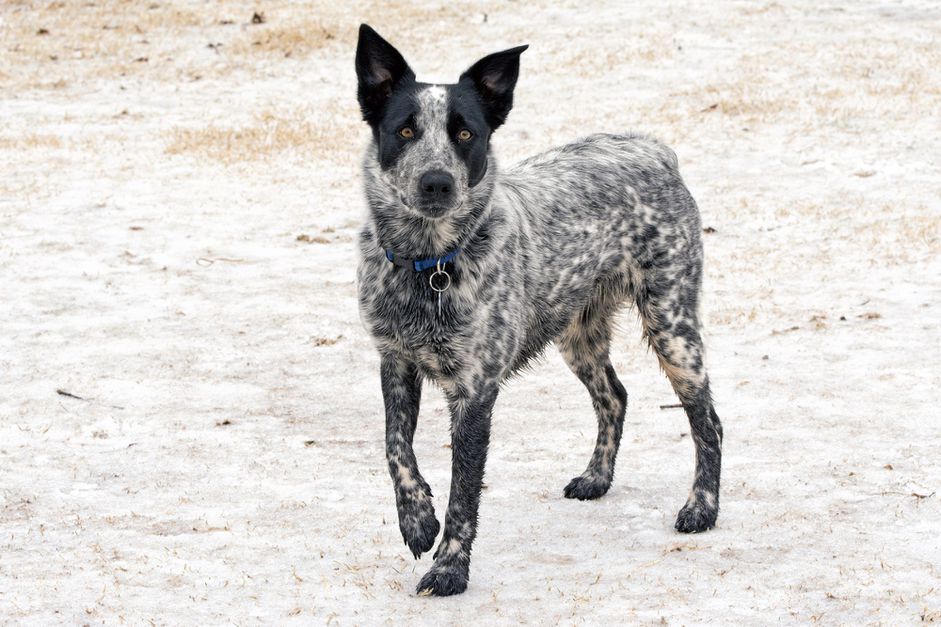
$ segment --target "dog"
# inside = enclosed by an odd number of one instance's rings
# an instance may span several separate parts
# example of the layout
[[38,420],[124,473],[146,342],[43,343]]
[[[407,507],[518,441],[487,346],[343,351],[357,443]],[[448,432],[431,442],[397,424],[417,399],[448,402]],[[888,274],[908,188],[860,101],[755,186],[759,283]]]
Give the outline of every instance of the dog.
[[491,54],[474,63],[453,85],[419,83],[401,53],[366,24],[360,27],[355,63],[361,113],[373,133],[363,161],[368,218],[359,238],[358,297],[361,317],[379,352],[386,427],[386,457],[394,485],[400,532],[415,558],[432,548],[440,528],[433,506],[431,488],[419,472],[412,446],[423,382],[428,379],[442,388],[451,413],[452,477],[444,530],[431,567],[417,585],[418,594],[444,596],[465,592],[488,448],[492,410],[501,385],[555,342],[568,366],[589,390],[598,423],[598,436],[588,467],[564,488],[564,497],[584,500],[602,497],[611,486],[628,398],[609,358],[614,313],[625,304],[636,306],[646,337],[688,416],[695,449],[695,481],[674,525],[679,532],[702,532],[714,526],[718,514],[722,428],[711,399],[698,313],[703,261],[699,208],[681,179],[674,151],[640,134],[595,134],[528,159],[501,172],[490,150],[490,139],[511,111],[523,46]]

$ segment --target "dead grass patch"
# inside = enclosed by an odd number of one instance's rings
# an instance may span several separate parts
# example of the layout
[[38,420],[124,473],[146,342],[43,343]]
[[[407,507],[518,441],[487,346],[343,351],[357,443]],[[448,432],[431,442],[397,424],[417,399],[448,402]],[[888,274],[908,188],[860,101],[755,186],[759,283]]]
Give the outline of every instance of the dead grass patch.
[[897,215],[898,208],[885,206],[884,211],[886,218],[861,221],[855,228],[855,238],[871,259],[877,259],[877,263],[881,265],[907,264],[919,261],[928,256],[935,256],[941,253],[941,214],[931,214],[926,207],[920,206],[916,215]]
[[856,118],[890,115],[935,115],[941,90],[941,75],[933,69],[941,65],[941,49],[928,43],[905,43],[858,38],[845,40],[836,37],[829,41],[781,48],[743,56],[725,78],[685,90],[679,94],[690,106],[689,114],[715,111],[747,123],[776,122],[790,116],[798,118],[805,127],[817,125],[851,125]]
[[179,7],[155,1],[151,2],[131,0],[99,0],[43,2],[14,0],[3,7],[4,30],[3,65],[9,69],[8,75],[28,87],[46,88],[66,79],[79,82],[86,78],[103,78],[152,72],[152,62],[172,56],[180,48],[179,36],[211,22],[211,11]]
[[[468,13],[451,6],[425,8],[415,3],[385,2],[361,2],[353,9],[359,20],[341,5],[331,6],[317,5],[300,8],[291,3],[270,3],[265,5],[265,22],[243,29],[236,40],[232,41],[227,52],[236,56],[257,55],[293,57],[303,57],[335,45],[347,46],[350,55],[356,42],[359,23],[364,16],[382,16],[376,25],[381,27],[382,34],[399,46],[408,58],[407,43],[417,38],[434,40],[440,36],[454,42],[468,19]],[[422,24],[420,32],[408,32],[409,25]],[[386,27],[400,24],[401,32]],[[485,10],[497,10],[496,6]]]
[[750,121],[761,120],[776,116],[785,111],[793,108],[796,103],[794,99],[768,85],[756,84],[745,81],[737,81],[732,83],[708,85],[700,91],[699,102],[710,103],[707,108],[726,115],[743,117]]
[[[36,0],[9,0],[0,3],[3,20],[0,27],[0,78],[18,87],[46,89],[62,79],[74,84],[127,77],[166,81],[224,76],[234,70],[270,70],[270,66],[252,62],[259,57],[306,57],[331,46],[355,46],[357,25],[364,16],[375,16],[390,24],[401,24],[407,30],[384,32],[395,41],[404,41],[406,36],[432,40],[450,33],[449,41],[456,46],[455,32],[460,34],[468,16],[457,7],[443,6],[428,9],[408,3],[358,2],[352,7],[343,3],[268,1],[257,6],[233,0],[181,4],[172,0],[66,0],[47,2]],[[266,19],[261,23],[251,20],[255,10],[263,10]],[[407,33],[408,25],[422,23],[421,32]],[[499,7],[481,7],[481,11],[498,12]]]
[[61,139],[55,135],[30,133],[22,136],[15,137],[7,136],[0,136],[0,150],[18,150],[16,151],[31,149],[58,149],[62,147],[63,143]]
[[906,206],[886,204],[873,205],[864,196],[844,191],[839,199],[828,199],[820,203],[798,203],[785,210],[776,208],[775,215],[792,223],[815,224],[814,228],[807,234],[808,242],[818,242],[813,248],[793,251],[794,259],[804,258],[808,264],[819,263],[829,256],[847,257],[883,266],[890,266],[918,263],[931,256],[941,254],[941,213],[922,203]]
[[111,55],[134,48],[133,44],[147,45],[151,42],[146,38],[152,34],[169,35],[184,29],[203,25],[211,19],[208,15],[175,6],[128,0],[99,0],[84,2],[54,2],[48,3],[15,1],[5,9],[6,28],[13,53],[53,60]]
[[303,111],[284,114],[267,112],[256,115],[253,121],[244,125],[232,127],[216,125],[210,125],[203,128],[178,128],[173,130],[166,148],[167,153],[203,156],[228,164],[240,162],[264,160],[276,154],[292,153],[301,158],[332,161],[338,163],[347,162],[351,157],[350,138],[359,138],[361,130],[355,112],[339,110],[339,105],[333,105],[318,113]]
[[546,53],[559,58],[559,67],[574,69],[577,75],[584,77],[598,77],[609,73],[616,68],[640,66],[672,58],[676,52],[673,46],[665,46],[660,42],[650,42],[643,39],[631,39],[614,49],[601,47],[597,48],[581,48],[566,45]]
[[262,53],[282,55],[288,57],[308,55],[327,46],[338,39],[338,33],[342,33],[341,38],[345,41],[354,41],[352,29],[340,27],[337,23],[330,24],[320,19],[305,19],[293,24],[277,24],[267,23],[254,26],[242,34],[239,39],[232,43],[229,53],[239,55]]

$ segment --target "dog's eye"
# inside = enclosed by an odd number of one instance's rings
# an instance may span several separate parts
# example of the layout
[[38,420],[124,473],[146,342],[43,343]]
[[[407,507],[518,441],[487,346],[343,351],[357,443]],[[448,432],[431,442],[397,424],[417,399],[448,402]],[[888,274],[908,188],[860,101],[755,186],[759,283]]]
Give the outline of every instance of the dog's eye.
[[410,127],[407,126],[402,128],[398,131],[398,135],[404,139],[412,139],[414,136],[414,130]]
[[457,136],[460,141],[467,141],[471,139],[473,135],[468,129],[462,129],[458,132]]

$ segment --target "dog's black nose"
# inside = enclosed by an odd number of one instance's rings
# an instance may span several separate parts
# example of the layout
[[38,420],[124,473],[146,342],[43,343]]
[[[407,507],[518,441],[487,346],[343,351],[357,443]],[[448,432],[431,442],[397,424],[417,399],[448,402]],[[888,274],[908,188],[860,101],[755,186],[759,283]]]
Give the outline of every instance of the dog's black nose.
[[424,173],[420,179],[420,185],[423,199],[427,201],[443,200],[449,197],[452,192],[454,185],[454,178],[448,173],[441,170],[434,170]]

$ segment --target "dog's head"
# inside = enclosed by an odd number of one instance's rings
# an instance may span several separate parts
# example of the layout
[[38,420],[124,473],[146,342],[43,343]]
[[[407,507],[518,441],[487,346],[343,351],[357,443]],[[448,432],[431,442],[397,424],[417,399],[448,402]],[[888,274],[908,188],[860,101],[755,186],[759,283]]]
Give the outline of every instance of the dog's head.
[[491,133],[504,122],[512,106],[514,88],[519,74],[519,56],[528,46],[522,46],[487,56],[470,67],[455,84],[435,85],[417,82],[414,74],[400,53],[365,23],[360,29],[356,58],[359,101],[364,119],[371,127],[374,135],[377,161],[385,179],[394,189],[406,209],[426,218],[441,218],[458,212],[473,200],[475,189],[487,175]]

